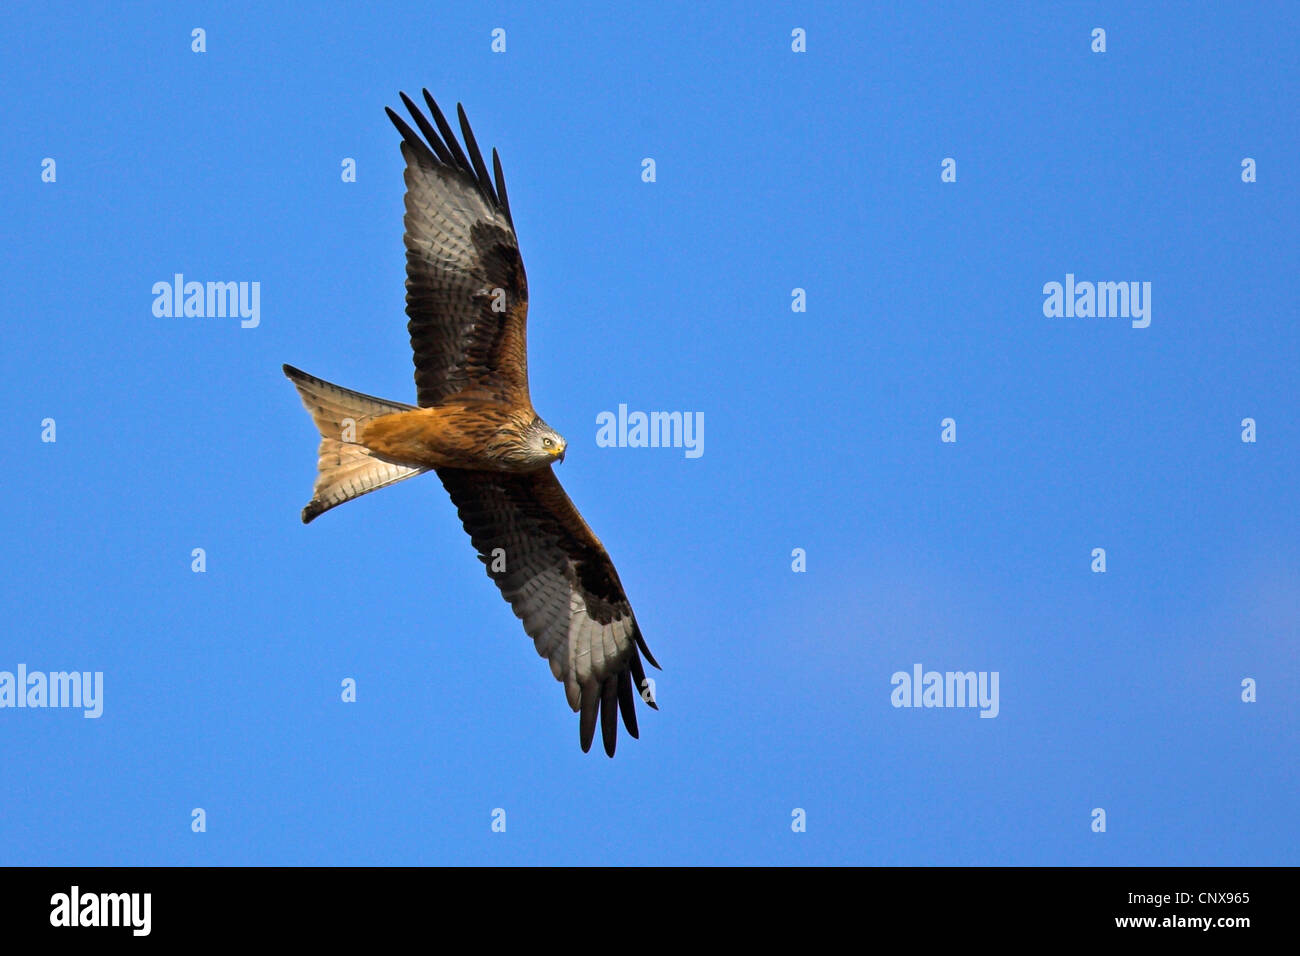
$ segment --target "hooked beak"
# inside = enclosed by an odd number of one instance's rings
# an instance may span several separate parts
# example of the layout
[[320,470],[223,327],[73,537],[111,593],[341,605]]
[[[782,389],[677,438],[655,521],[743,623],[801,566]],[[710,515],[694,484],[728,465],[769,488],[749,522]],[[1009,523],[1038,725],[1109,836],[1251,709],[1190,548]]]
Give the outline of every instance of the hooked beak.
[[559,462],[563,462],[567,448],[567,443],[566,445],[552,451],[551,453],[553,458]]

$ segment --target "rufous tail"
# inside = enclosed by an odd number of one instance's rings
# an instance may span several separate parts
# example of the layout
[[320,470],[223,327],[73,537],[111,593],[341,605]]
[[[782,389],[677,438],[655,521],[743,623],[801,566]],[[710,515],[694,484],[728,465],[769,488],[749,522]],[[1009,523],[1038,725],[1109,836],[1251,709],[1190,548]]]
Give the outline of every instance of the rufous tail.
[[286,364],[282,369],[295,386],[321,434],[317,475],[312,498],[302,512],[302,522],[308,523],[321,514],[349,500],[422,473],[428,469],[392,463],[375,456],[362,444],[357,443],[357,437],[365,423],[384,415],[410,410],[412,406],[377,398],[334,385]]

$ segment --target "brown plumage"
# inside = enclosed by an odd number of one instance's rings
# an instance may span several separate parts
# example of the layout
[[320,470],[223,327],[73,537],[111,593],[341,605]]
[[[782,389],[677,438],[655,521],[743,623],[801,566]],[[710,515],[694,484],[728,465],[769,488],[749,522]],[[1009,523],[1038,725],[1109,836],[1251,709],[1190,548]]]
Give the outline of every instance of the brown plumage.
[[388,115],[401,134],[406,183],[407,315],[414,359],[418,407],[353,392],[284,365],[321,433],[317,477],[312,500],[302,512],[303,523],[346,501],[429,470],[436,470],[489,574],[564,687],[569,706],[578,713],[581,749],[589,750],[599,718],[606,754],[614,756],[619,713],[630,735],[638,736],[634,699],[639,695],[656,710],[640,656],[658,666],[648,649],[609,556],[564,491],[550,466],[565,456],[566,442],[534,412],[528,390],[526,339],[528,288],[497,152],[490,177],[462,107],[457,108],[464,149],[428,91],[423,92],[433,123],[404,93],[400,95],[419,132],[390,109]]

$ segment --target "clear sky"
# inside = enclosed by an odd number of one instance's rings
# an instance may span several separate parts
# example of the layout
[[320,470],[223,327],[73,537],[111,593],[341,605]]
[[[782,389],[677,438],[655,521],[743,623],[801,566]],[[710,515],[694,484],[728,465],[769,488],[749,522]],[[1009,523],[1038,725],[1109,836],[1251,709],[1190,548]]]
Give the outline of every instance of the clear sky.
[[[73,709],[0,708],[0,864],[415,864],[442,863],[1297,864],[1300,521],[1297,517],[1298,6],[1270,4],[768,4],[418,4],[5,7],[0,16],[0,277],[5,295],[0,670],[102,672],[101,717]],[[613,556],[653,653],[660,713],[640,708],[641,740],[621,735],[616,759],[579,751],[577,716],[479,563],[437,479],[423,476],[300,524],[314,475],[317,435],[280,363],[374,395],[415,401],[403,292],[402,158],[383,107],[422,87],[469,112],[480,145],[500,149],[530,286],[529,367],[535,407],[570,443],[558,476]],[[621,406],[704,415],[704,449],[598,447],[596,416]],[[185,280],[259,283],[258,320],[155,316],[154,283]],[[969,707],[893,707],[895,673],[997,673],[997,716]],[[1147,319],[1045,315],[1047,283],[1136,282]]]

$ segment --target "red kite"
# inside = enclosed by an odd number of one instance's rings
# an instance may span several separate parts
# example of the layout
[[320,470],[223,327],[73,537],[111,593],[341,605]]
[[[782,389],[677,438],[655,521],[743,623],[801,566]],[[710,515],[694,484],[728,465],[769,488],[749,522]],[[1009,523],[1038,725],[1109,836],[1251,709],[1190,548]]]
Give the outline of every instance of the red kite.
[[404,93],[400,95],[420,134],[389,108],[387,114],[401,134],[405,171],[406,315],[414,357],[417,407],[350,391],[284,365],[321,434],[318,469],[312,500],[301,513],[304,524],[341,503],[430,470],[436,470],[488,572],[564,688],[570,708],[579,713],[580,744],[588,752],[599,716],[605,752],[614,756],[619,711],[629,734],[638,737],[634,702],[639,693],[657,710],[640,656],[659,667],[648,649],[611,560],[556,479],[551,464],[564,459],[567,442],[533,410],[528,387],[526,345],[527,284],[497,152],[490,177],[462,107],[457,109],[464,149],[427,90],[423,94],[437,128]]

